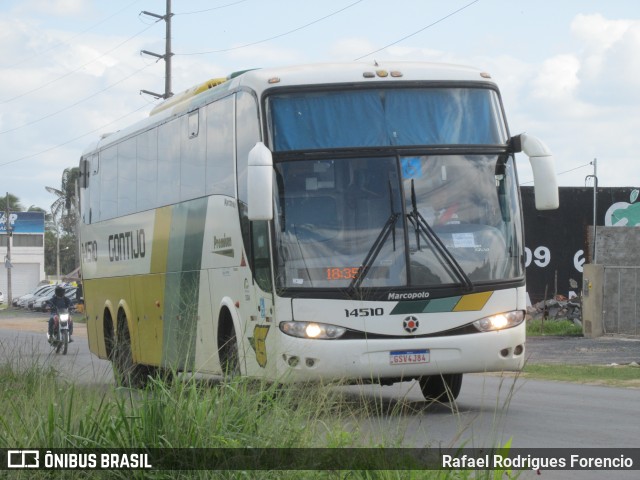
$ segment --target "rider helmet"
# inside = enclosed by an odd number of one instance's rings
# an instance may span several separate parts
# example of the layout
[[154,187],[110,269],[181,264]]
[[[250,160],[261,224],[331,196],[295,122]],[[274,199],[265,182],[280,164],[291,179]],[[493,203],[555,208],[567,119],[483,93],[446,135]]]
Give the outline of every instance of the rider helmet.
[[55,295],[58,297],[63,297],[65,293],[65,289],[61,286],[57,286],[55,289]]

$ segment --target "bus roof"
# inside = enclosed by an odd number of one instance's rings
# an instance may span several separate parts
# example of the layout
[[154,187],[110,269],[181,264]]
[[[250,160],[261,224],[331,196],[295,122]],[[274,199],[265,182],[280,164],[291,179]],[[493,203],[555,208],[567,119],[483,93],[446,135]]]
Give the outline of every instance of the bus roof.
[[370,63],[360,62],[358,63],[337,63],[315,64],[254,70],[237,77],[237,82],[251,87],[260,92],[273,86],[284,86],[326,84],[333,84],[392,80],[417,81],[486,81],[490,78],[488,74],[474,68],[463,66],[447,64],[418,62],[392,62]]
[[306,85],[352,84],[357,83],[364,85],[375,82],[379,84],[388,81],[457,81],[493,83],[489,74],[478,69],[466,66],[439,63],[417,62],[353,62],[351,63],[326,63],[277,67],[248,70],[232,74],[225,78],[215,78],[196,85],[162,102],[151,111],[149,118],[111,135],[103,135],[101,140],[87,148],[83,155],[125,137],[133,132],[164,121],[171,117],[182,114],[208,102],[210,98],[215,97],[226,91],[232,91],[242,87],[252,88],[259,96],[269,88]]

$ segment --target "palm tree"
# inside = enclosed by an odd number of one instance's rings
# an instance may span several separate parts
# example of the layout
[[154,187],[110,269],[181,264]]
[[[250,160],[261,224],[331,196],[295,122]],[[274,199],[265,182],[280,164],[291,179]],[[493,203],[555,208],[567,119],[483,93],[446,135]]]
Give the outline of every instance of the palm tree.
[[8,210],[14,212],[23,211],[23,207],[20,203],[19,198],[14,195],[8,193],[4,196],[0,196],[0,212],[5,212],[7,209],[7,199],[8,201]]
[[61,226],[62,230],[67,234],[71,234],[75,233],[75,229],[77,213],[76,183],[79,177],[80,173],[79,167],[67,168],[63,171],[60,189],[52,187],[44,187],[48,192],[58,196],[51,206],[51,213],[53,217],[53,222]]
[[79,167],[67,168],[63,171],[61,185],[60,189],[52,187],[44,187],[48,192],[57,196],[56,200],[51,204],[51,218],[56,236],[56,273],[58,280],[60,277],[60,230],[63,230],[66,234],[75,236],[75,228],[77,215],[76,182],[80,174]]

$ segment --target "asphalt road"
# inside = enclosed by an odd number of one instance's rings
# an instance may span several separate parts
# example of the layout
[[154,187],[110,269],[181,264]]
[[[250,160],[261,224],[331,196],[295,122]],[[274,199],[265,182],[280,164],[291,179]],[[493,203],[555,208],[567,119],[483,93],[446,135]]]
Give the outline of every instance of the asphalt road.
[[21,368],[26,368],[35,364],[50,366],[58,371],[61,378],[78,383],[93,384],[106,384],[112,382],[113,376],[110,362],[99,359],[90,353],[87,340],[86,325],[78,323],[74,324],[73,342],[69,344],[67,355],[56,354],[46,339],[48,314],[35,314],[18,311],[15,315],[9,316],[4,311],[0,317],[0,363],[8,363]]

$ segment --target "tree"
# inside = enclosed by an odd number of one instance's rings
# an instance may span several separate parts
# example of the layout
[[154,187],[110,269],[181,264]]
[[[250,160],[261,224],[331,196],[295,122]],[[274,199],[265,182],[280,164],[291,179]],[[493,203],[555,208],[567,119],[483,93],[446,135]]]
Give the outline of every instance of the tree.
[[9,210],[14,212],[23,211],[23,207],[20,203],[19,198],[9,193],[9,194],[0,196],[0,211],[4,213],[7,209],[7,196],[8,198]]
[[58,243],[56,235],[52,229],[45,232],[45,271],[47,275],[56,275],[57,267],[57,259],[59,258],[61,277],[73,271],[78,265],[78,260],[76,256],[77,249],[76,244],[75,237],[68,235],[61,236],[59,243],[59,257],[57,247]]
[[57,197],[51,206],[52,221],[58,225],[64,233],[75,235],[75,230],[77,215],[76,183],[80,175],[80,170],[78,166],[71,168],[67,168],[63,171],[60,189],[52,187],[44,187],[48,192],[53,194]]
[[[77,215],[76,183],[80,173],[79,166],[78,167],[68,168],[63,171],[60,189],[52,187],[44,187],[48,192],[54,194],[57,198],[51,205],[51,215],[49,225],[49,229],[54,231],[55,237],[55,248],[56,274],[59,278],[62,272],[61,267],[69,268],[65,261],[61,266],[61,252],[60,248],[61,244],[67,244],[63,252],[63,260],[69,257],[73,258],[73,266],[69,271],[75,269],[78,256],[77,253],[77,243],[75,230]],[[71,249],[71,255],[66,254]]]

